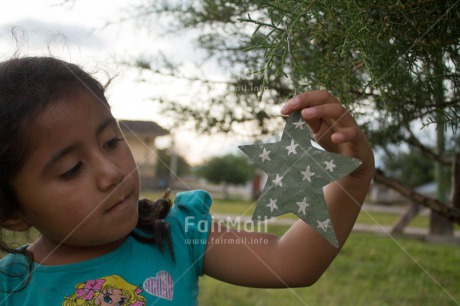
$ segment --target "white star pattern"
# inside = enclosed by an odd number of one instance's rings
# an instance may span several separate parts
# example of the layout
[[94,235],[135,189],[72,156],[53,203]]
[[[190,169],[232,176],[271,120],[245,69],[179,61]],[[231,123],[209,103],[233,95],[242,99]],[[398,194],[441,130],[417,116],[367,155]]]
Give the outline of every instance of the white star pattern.
[[299,206],[298,213],[302,212],[305,216],[306,214],[306,209],[310,204],[306,202],[306,198],[305,196],[302,202],[297,202],[295,203]]
[[324,186],[343,177],[358,167],[361,161],[322,150],[315,145],[312,141],[314,135],[299,111],[294,111],[286,120],[283,133],[279,141],[265,144],[259,143],[251,145],[238,146],[258,167],[266,173],[268,179],[258,199],[252,218],[254,220],[260,220],[264,218],[271,218],[288,213],[292,213],[302,220],[334,246],[338,245],[331,216],[328,212],[323,190]]
[[274,209],[278,210],[278,206],[276,205],[277,199],[274,200],[270,198],[270,203],[265,206],[269,207],[271,210],[272,213]]
[[292,141],[291,139],[291,143],[290,146],[286,146],[286,148],[288,151],[288,155],[292,154],[290,153],[297,154],[296,149],[296,147],[300,144],[295,144],[293,139]]
[[303,125],[307,123],[301,118],[298,122],[294,122],[292,123],[295,127],[297,129],[303,129]]
[[265,160],[269,160],[269,161],[271,160],[269,156],[270,151],[267,151],[266,148],[263,148],[263,153],[258,156],[262,159],[262,162],[265,162]]
[[326,169],[330,171],[331,172],[333,172],[333,169],[337,166],[334,164],[334,160],[329,160],[331,161],[327,161],[323,162],[326,164]]
[[330,219],[325,219],[327,220],[320,222],[322,221],[317,220],[318,225],[317,228],[321,228],[324,232],[327,232],[329,227],[330,227],[332,226],[328,223],[330,223]]
[[279,174],[276,174],[276,178],[273,180],[272,181],[275,185],[275,187],[278,186],[282,187],[283,185],[282,186],[282,181],[283,177],[280,177]]
[[311,177],[315,175],[315,173],[311,172],[310,169],[310,165],[308,165],[305,171],[301,171],[301,173],[303,176],[303,181],[308,180],[310,183],[311,181]]

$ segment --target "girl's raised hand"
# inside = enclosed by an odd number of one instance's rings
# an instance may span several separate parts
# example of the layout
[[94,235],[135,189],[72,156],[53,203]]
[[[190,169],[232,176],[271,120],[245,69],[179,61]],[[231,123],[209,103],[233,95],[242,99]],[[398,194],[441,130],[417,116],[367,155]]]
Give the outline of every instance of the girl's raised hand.
[[366,138],[363,132],[358,126],[356,122],[349,112],[326,90],[319,90],[303,93],[288,100],[280,112],[284,115],[288,115],[295,110],[300,110],[303,117],[310,127],[314,135],[315,139],[325,150],[360,159],[364,164],[356,170],[353,174],[362,173],[372,173],[374,162],[371,147]]

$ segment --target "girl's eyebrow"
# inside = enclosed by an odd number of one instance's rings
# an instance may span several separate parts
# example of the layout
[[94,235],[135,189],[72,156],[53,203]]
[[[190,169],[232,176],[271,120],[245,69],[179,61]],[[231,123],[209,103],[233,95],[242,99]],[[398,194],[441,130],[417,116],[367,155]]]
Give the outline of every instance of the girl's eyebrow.
[[108,117],[102,121],[102,122],[98,127],[96,130],[96,134],[97,136],[106,128],[112,124],[118,125],[117,124],[117,122],[113,116],[110,116]]
[[[44,174],[49,171],[52,166],[58,161],[65,156],[71,153],[76,150],[79,146],[80,145],[79,143],[75,143],[58,151],[57,153],[53,155],[43,168],[42,173]],[[112,124],[117,124],[116,120],[111,116],[110,116],[105,119],[102,122],[97,128],[96,131],[96,136],[97,136],[106,128]]]

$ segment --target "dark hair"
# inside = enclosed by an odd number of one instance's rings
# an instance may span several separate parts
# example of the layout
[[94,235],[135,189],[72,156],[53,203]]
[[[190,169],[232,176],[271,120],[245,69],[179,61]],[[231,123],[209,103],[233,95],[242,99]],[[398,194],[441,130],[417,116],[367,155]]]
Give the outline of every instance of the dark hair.
[[[32,139],[28,136],[28,123],[51,103],[56,102],[69,96],[84,91],[89,92],[97,97],[99,101],[109,106],[105,96],[105,87],[88,73],[76,65],[51,57],[24,57],[22,58],[14,58],[0,63],[0,229],[2,224],[19,211],[20,207],[15,193],[10,182],[23,166],[30,151]],[[138,227],[149,234],[150,238],[132,233],[136,239],[146,242],[153,242],[161,248],[163,241],[167,242],[172,255],[172,245],[168,225],[164,220],[171,206],[171,202],[167,197],[154,202],[145,199],[139,201],[139,214]],[[22,289],[26,286],[29,281],[33,267],[33,255],[24,248],[15,249],[8,246],[2,237],[0,231],[0,250],[5,252],[23,255],[27,261],[28,271],[27,281]]]

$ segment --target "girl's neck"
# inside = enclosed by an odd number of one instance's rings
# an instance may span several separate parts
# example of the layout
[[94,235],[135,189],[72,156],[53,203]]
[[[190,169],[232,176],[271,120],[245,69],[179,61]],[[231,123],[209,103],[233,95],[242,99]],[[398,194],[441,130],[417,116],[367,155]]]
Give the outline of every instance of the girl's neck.
[[77,263],[95,258],[106,254],[114,250],[118,247],[125,241],[127,237],[107,244],[95,246],[73,246],[62,243],[58,243],[44,236],[40,236],[37,240],[27,247],[27,250],[31,252],[34,256],[34,261],[38,264],[47,266],[51,266],[68,264]]

